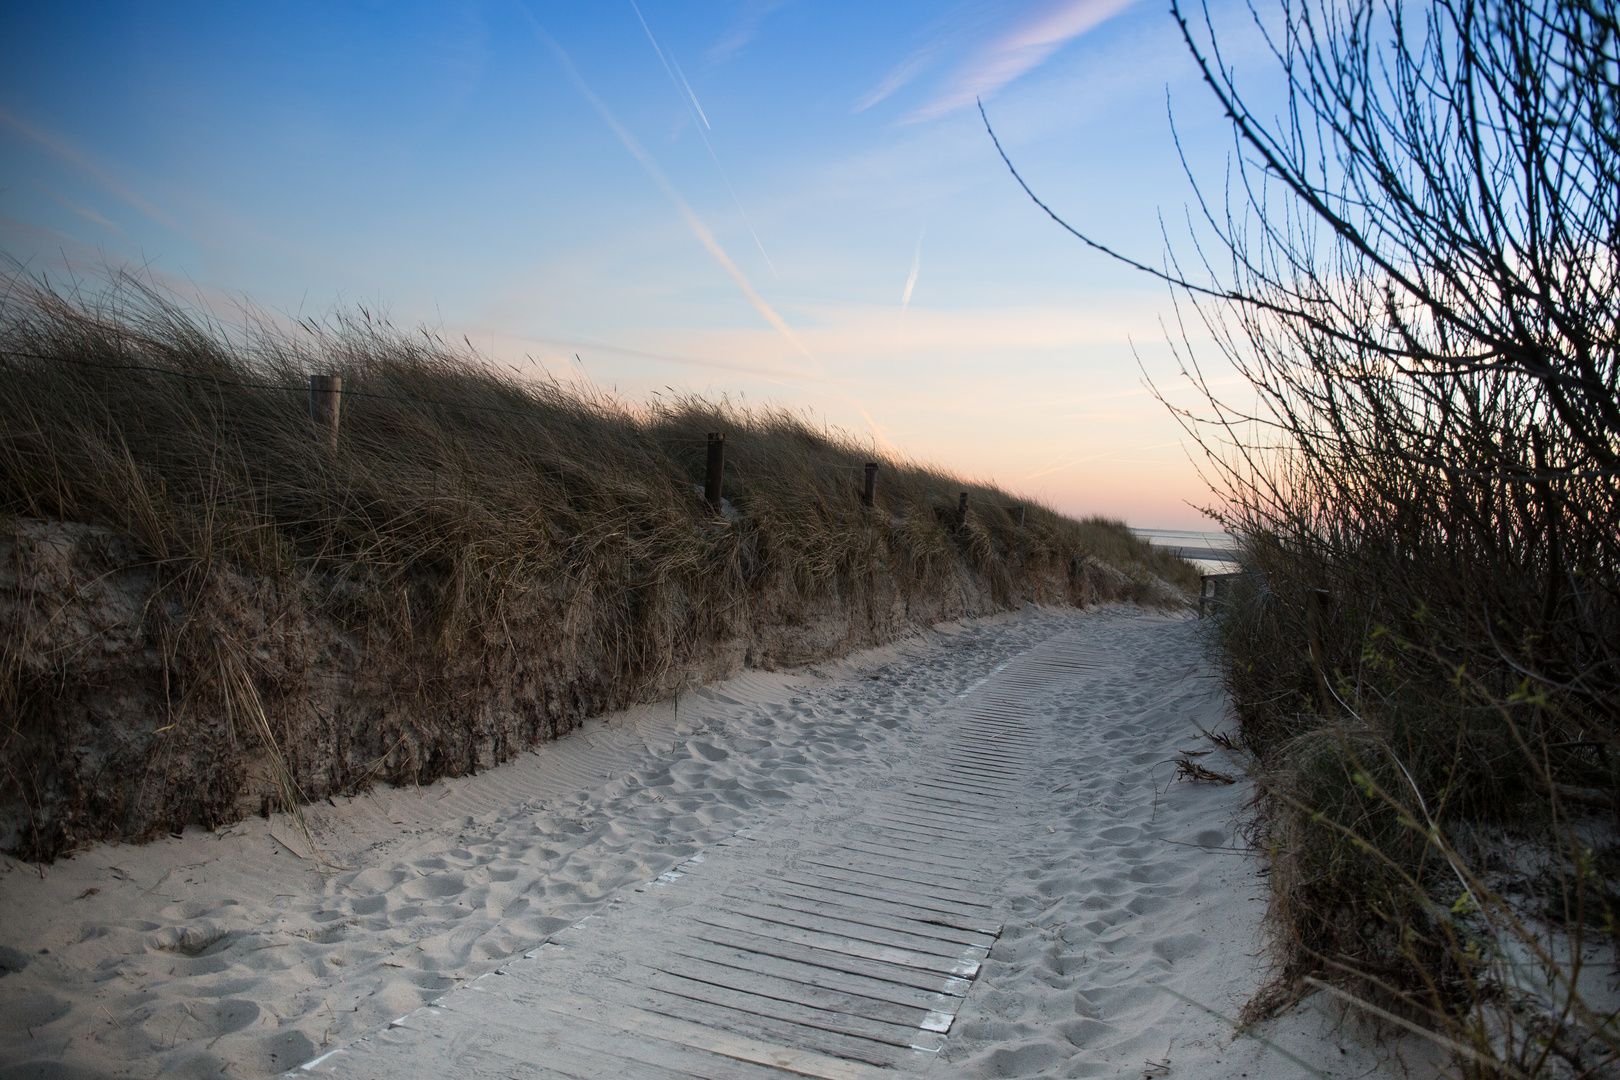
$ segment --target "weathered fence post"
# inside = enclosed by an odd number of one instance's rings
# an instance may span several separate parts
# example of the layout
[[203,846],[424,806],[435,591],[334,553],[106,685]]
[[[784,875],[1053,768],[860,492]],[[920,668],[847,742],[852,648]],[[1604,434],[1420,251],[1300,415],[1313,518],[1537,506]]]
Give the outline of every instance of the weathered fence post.
[[310,375],[310,419],[317,438],[326,438],[335,450],[338,440],[342,380],[340,376],[322,375]]
[[959,524],[965,524],[968,501],[968,493],[964,491],[959,494],[958,514],[959,520]]
[[879,467],[877,463],[869,462],[864,465],[864,486],[861,498],[862,505],[868,507],[874,506],[875,498],[875,479]]
[[1023,527],[1025,523],[1025,505],[1018,505],[1013,507],[1016,525],[1019,527]]
[[716,512],[720,512],[722,504],[722,487],[724,460],[724,434],[711,432],[707,437],[707,457],[704,490],[705,499]]

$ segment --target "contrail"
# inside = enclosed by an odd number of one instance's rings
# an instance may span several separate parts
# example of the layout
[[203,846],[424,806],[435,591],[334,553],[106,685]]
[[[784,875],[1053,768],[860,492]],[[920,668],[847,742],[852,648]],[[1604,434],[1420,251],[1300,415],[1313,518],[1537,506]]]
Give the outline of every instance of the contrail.
[[718,158],[706,133],[706,129],[712,130],[699,102],[676,62],[663,51],[634,0],[630,0],[632,7],[677,91],[685,91],[683,97],[701,125],[697,129],[712,159],[760,252],[775,277],[780,278],[735,190]]
[[927,227],[924,226],[917,240],[913,263],[904,289],[901,306],[903,311],[907,308],[912,297],[920,268],[920,248]]
[[925,224],[919,234],[914,254],[914,259],[903,292],[897,323],[896,335],[897,345],[903,346],[905,342],[906,317],[920,269],[920,257],[921,245],[926,229]]
[[[699,116],[702,120],[705,127],[712,130],[712,125],[710,125],[695,95],[678,63],[671,58],[671,62],[675,69],[675,73],[679,76],[681,85],[685,88],[686,92],[692,103],[696,108]],[[647,26],[643,19],[644,28]],[[638,8],[638,18],[640,13]]]
[[867,410],[833,381],[821,362],[792,329],[754,289],[708,228],[680,195],[653,159],[583,79],[569,56],[536,19],[525,4],[518,0],[517,7],[526,19],[537,39],[555,54],[571,82],[592,105],[625,147],[675,206],[698,239],[728,274],[756,311],[814,366],[815,374],[861,414],[878,444],[888,451],[893,449]]
[[671,61],[666,55],[657,41],[643,15],[634,0],[630,0],[630,4],[661,61],[677,91],[685,89],[685,95],[696,109],[697,115],[704,128],[711,128],[706,117],[689,85],[685,85],[684,75],[678,78],[671,65]]

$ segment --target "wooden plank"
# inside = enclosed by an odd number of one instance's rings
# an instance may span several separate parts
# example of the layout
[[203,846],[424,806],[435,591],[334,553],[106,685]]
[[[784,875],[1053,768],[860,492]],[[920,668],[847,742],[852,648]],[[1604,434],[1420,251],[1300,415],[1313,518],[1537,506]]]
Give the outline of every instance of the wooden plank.
[[[959,823],[974,824],[986,829],[1004,828],[1005,822],[1001,816],[990,812],[983,812],[980,806],[943,805],[941,801],[928,796],[902,791],[892,791],[889,799],[880,804],[875,802],[869,809],[874,813],[886,812],[891,809],[920,813],[931,816],[942,816]],[[905,800],[899,804],[894,800]]]
[[795,859],[800,864],[816,860],[821,864],[829,863],[859,866],[874,872],[904,876],[908,880],[934,885],[961,893],[981,895],[983,881],[977,865],[934,864],[928,861],[882,850],[869,850],[877,845],[857,846],[853,840],[834,850],[813,851],[800,854]]
[[[899,913],[897,905],[878,902],[856,903],[854,897],[839,899],[816,898],[799,895],[779,886],[773,893],[757,902],[810,914],[849,919],[871,926],[931,937],[965,946],[977,946],[988,950],[995,942],[997,934],[975,929],[963,929],[933,919],[912,917]],[[738,899],[747,900],[746,896],[737,895]]]
[[947,807],[921,796],[906,794],[901,796],[903,802],[893,802],[871,809],[874,814],[882,813],[887,820],[894,820],[925,828],[934,825],[940,827],[960,830],[967,834],[967,842],[983,843],[987,837],[996,836],[1005,830],[1007,823],[1001,816],[985,819],[961,814],[959,807]]
[[952,767],[947,765],[930,778],[948,787],[955,787],[973,791],[988,790],[998,798],[1005,797],[1008,792],[1022,786],[1025,770],[1000,770],[975,764]]
[[942,900],[948,900],[983,908],[991,907],[982,893],[935,881],[921,879],[918,875],[907,874],[895,867],[891,873],[875,867],[870,861],[860,861],[850,858],[800,856],[797,861],[800,866],[812,865],[851,874],[860,874],[902,885],[891,884],[889,888],[897,888]]
[[1021,747],[1010,742],[997,733],[996,744],[981,743],[970,746],[956,746],[947,751],[942,760],[969,761],[982,761],[1003,767],[1028,766],[1031,761],[1030,755]]
[[1001,925],[987,913],[976,915],[956,909],[944,909],[937,905],[931,907],[914,896],[866,887],[856,888],[825,878],[806,883],[796,878],[778,879],[773,892],[778,895],[819,902],[857,904],[862,901],[883,905],[883,910],[891,912],[897,917],[995,937],[999,935]]
[[[459,1045],[470,1040],[484,1044],[475,1048],[480,1056],[493,1056],[508,1064],[543,1062],[546,1069],[581,1080],[593,1080],[606,1075],[624,1075],[655,1080],[696,1077],[705,1080],[781,1080],[782,1072],[769,1066],[728,1057],[654,1036],[645,1030],[604,1023],[581,1023],[577,1016],[532,1006],[496,993],[481,993],[464,987],[468,997],[459,992],[440,999],[439,1008],[461,1019],[461,1023],[428,1023],[429,1030],[441,1028],[451,1033],[450,1054],[457,1078],[466,1074],[474,1056]],[[533,1073],[508,1067],[490,1070],[493,1076],[529,1076]],[[399,1064],[391,1064],[387,1075],[400,1075]]]
[[[908,1006],[801,983],[788,982],[758,972],[712,964],[686,957],[668,956],[653,964],[647,985],[710,1002],[840,1033],[911,1048],[916,1036],[936,1010],[918,1010]],[[682,980],[687,989],[677,989],[653,976]]]
[[694,939],[716,946],[850,974],[952,996],[964,996],[971,984],[969,977],[937,972],[844,952],[839,952],[727,927],[707,926]]
[[821,964],[779,958],[766,954],[727,947],[700,940],[690,940],[679,946],[680,952],[670,954],[718,965],[732,967],[789,982],[857,995],[929,1012],[955,1013],[962,1002],[959,996],[844,971]]
[[[952,798],[944,794],[937,788],[931,788],[921,785],[914,781],[913,786],[902,793],[920,800],[926,800],[929,805],[951,807],[954,813],[958,807],[967,810],[979,810],[987,808],[984,800],[966,801]],[[987,817],[986,820],[996,820]]]
[[778,918],[801,926],[810,921],[839,925],[853,936],[870,937],[884,944],[921,948],[928,942],[927,951],[959,955],[975,948],[987,954],[996,939],[993,935],[965,932],[933,922],[897,919],[882,909],[845,904],[822,905],[787,896],[773,895],[756,901],[759,910],[746,909],[762,917]]
[[851,837],[845,841],[842,849],[846,852],[862,852],[890,861],[916,867],[924,872],[968,883],[976,883],[982,880],[978,872],[983,864],[980,860],[951,856],[932,851],[918,852],[914,849],[891,847],[870,839]]
[[797,872],[810,872],[829,882],[843,881],[857,888],[871,887],[875,889],[884,889],[910,898],[909,902],[932,906],[947,905],[968,915],[978,911],[987,911],[991,905],[964,890],[937,887],[897,873],[887,873],[869,866],[860,866],[847,859],[838,864],[802,860]]
[[945,772],[967,776],[981,776],[989,778],[1014,779],[1021,777],[1027,773],[1027,768],[1021,768],[1010,764],[1006,765],[975,762],[945,760],[942,764]]
[[876,822],[864,827],[853,829],[842,839],[846,842],[881,842],[909,851],[918,857],[978,865],[982,860],[984,837],[959,837],[926,831],[919,827],[907,824],[890,825]]
[[573,994],[555,994],[547,987],[537,987],[512,999],[512,1004],[526,1006],[570,1017],[576,1026],[585,1027],[595,1024],[792,1074],[822,1080],[892,1080],[892,1070],[875,1068],[868,1063],[795,1048],[695,1023],[661,1010],[654,1011]]
[[856,937],[808,929],[770,920],[762,920],[720,911],[705,911],[694,914],[694,920],[713,927],[730,930],[739,930],[778,940],[912,968],[969,979],[977,973],[979,966],[977,958],[950,958],[931,953],[884,945]]
[[1030,767],[1026,762],[1004,761],[997,759],[953,758],[941,763],[946,770],[953,768],[971,770],[981,775],[994,776],[1000,779],[1020,779],[1028,774]]
[[[781,1018],[747,1008],[736,1008],[706,1000],[699,996],[672,992],[668,987],[652,987],[610,976],[589,987],[602,1001],[738,1037],[757,1040],[779,1047],[800,1047],[819,1056],[886,1068],[910,1059],[911,1048]],[[638,978],[650,979],[654,973],[637,971]],[[918,1032],[920,1038],[929,1034]]]
[[[936,833],[959,842],[969,844],[982,844],[986,838],[1002,831],[999,822],[997,827],[986,826],[949,816],[920,814],[913,810],[902,811],[892,807],[885,812],[883,827],[899,826],[927,833]],[[916,814],[908,818],[907,814]]]
[[871,814],[866,820],[868,827],[878,830],[899,830],[919,833],[933,839],[941,839],[948,843],[971,845],[982,842],[984,836],[998,830],[999,823],[993,825],[961,819],[949,814],[918,814],[909,808],[887,807]]
[[941,822],[921,823],[894,816],[887,816],[879,823],[872,823],[864,832],[887,836],[916,838],[919,842],[941,842],[969,846],[982,844],[990,830],[971,831]]
[[880,828],[866,828],[857,832],[853,831],[843,841],[845,845],[858,844],[877,846],[917,861],[975,875],[982,862],[984,841],[971,842],[947,837],[920,835],[908,828],[903,831]]
[[982,796],[989,799],[998,799],[1006,795],[1007,789],[998,787],[985,783],[971,783],[957,784],[944,781],[917,780],[912,782],[913,787],[959,795],[966,794]]
[[648,972],[647,977],[653,985],[648,988],[632,987],[649,1010],[668,1010],[674,1015],[781,1042],[785,1045],[801,1045],[830,1056],[890,1067],[910,1059],[915,1048],[940,1046],[940,1035],[914,1028],[882,1024],[832,1012],[825,1012],[689,981],[678,984],[674,977]]
[[988,953],[988,946],[968,945],[922,933],[892,930],[859,920],[854,914],[837,916],[808,913],[762,901],[754,904],[734,905],[729,914],[751,918],[777,925],[847,937],[881,946],[928,954],[948,959],[981,959]]

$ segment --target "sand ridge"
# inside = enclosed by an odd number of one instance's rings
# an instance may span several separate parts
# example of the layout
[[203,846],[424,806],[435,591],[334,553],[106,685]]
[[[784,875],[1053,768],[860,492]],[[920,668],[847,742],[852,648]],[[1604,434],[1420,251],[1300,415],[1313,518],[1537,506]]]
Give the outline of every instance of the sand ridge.
[[285,815],[136,848],[97,846],[43,873],[13,864],[1,881],[0,1075],[254,1076],[284,1070],[365,1035],[518,956],[629,891],[750,827],[804,814],[834,829],[868,793],[902,782],[907,764],[930,745],[930,718],[1055,633],[1079,633],[1097,658],[1096,670],[1048,689],[1037,710],[1048,739],[1007,855],[1021,868],[1000,884],[1010,918],[939,1057],[963,1075],[1141,1075],[1146,1061],[1168,1058],[1179,1075],[1298,1076],[1376,1075],[1377,1061],[1325,1012],[1305,1009],[1244,1040],[1207,1010],[1231,1016],[1260,980],[1257,933],[1262,885],[1253,860],[1230,851],[1243,789],[1170,784],[1162,760],[1224,714],[1199,658],[1195,623],[1123,607],[1080,612],[1036,611],[942,627],[927,636],[798,673],[756,673],[589,724],[576,734],[481,776],[309,808],[323,862],[297,853],[301,842]]

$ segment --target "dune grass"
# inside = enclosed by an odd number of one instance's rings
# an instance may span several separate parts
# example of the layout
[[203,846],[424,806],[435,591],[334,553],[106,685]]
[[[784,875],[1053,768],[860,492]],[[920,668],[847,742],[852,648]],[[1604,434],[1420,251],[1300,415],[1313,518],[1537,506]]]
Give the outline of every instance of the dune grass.
[[[0,593],[0,674],[5,802],[27,810],[13,849],[47,858],[90,836],[130,836],[233,817],[255,791],[261,809],[381,780],[417,782],[485,767],[603,710],[662,696],[746,664],[787,665],[888,639],[928,620],[1019,605],[1125,599],[1176,605],[1197,580],[1192,566],[1142,542],[1116,521],[1069,519],[1032,500],[873,450],[870,443],[787,410],[677,395],[640,403],[508,369],[426,331],[405,332],[360,310],[290,327],[250,313],[227,327],[124,275],[103,288],[62,291],[18,273],[5,284],[0,317],[0,502],[13,568]],[[335,447],[311,432],[309,375],[342,376],[340,435]],[[726,434],[725,517],[717,517],[700,496],[708,431]],[[262,697],[264,724],[232,723],[232,699]],[[881,463],[875,507],[859,503],[863,463]],[[65,539],[40,523],[71,523]]]

